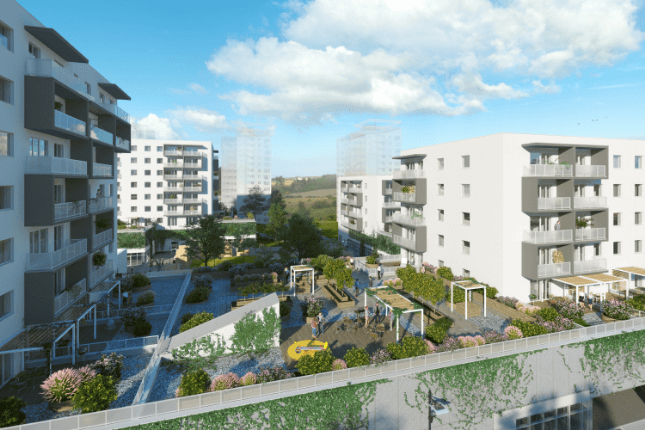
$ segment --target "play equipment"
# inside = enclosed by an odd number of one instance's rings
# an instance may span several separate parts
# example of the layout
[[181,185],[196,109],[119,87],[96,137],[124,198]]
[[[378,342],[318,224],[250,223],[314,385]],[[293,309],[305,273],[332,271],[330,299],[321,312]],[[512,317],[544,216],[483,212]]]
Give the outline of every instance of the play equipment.
[[296,347],[295,351],[298,355],[299,354],[303,351],[319,351],[327,349],[329,343],[325,342],[324,345],[298,346]]

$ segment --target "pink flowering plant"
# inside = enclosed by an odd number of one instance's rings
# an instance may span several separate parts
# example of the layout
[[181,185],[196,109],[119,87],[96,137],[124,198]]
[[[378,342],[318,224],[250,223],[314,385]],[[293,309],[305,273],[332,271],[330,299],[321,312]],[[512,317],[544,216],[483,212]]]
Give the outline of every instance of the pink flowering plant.
[[85,366],[78,369],[78,372],[81,379],[81,383],[89,382],[91,380],[98,374],[96,370],[93,369],[89,366]]
[[255,384],[257,380],[257,376],[252,372],[248,372],[240,378],[239,383],[240,386],[246,386]]
[[566,301],[562,301],[558,302],[554,301],[553,304],[560,315],[564,317],[572,320],[581,319],[584,315],[584,305],[581,303],[577,303]]
[[212,382],[210,386],[210,391],[219,391],[237,387],[240,385],[240,378],[234,373],[231,372],[215,377]]
[[430,341],[426,339],[424,339],[425,344],[426,342],[427,354],[431,354],[436,352],[436,346]]
[[71,400],[74,396],[82,381],[82,377],[78,371],[70,368],[66,368],[56,372],[51,375],[45,380],[41,386],[43,390],[42,394],[45,399],[50,402],[61,402]]
[[347,365],[345,361],[341,359],[337,359],[332,362],[332,370],[340,370],[347,369]]
[[444,341],[436,347],[436,352],[444,352],[453,351],[458,349],[462,349],[463,347],[461,343],[457,338],[453,337],[446,337]]
[[499,296],[497,299],[499,302],[507,306],[514,308],[516,308],[516,305],[519,301],[516,299],[511,297]]
[[494,343],[503,342],[509,340],[507,335],[506,334],[502,334],[495,331],[488,331],[484,333],[483,337],[486,344],[490,344]]
[[306,313],[307,317],[313,317],[319,314],[322,310],[324,306],[322,299],[313,297],[309,297],[302,303],[303,311]]
[[390,352],[386,349],[381,348],[374,352],[370,357],[370,364],[379,364],[377,365],[383,364],[391,360],[392,356]]
[[436,267],[426,262],[422,263],[422,266],[425,270],[425,272],[429,272],[435,274],[436,272]]
[[457,338],[463,348],[465,348],[483,345],[485,344],[485,340],[482,336],[478,335],[476,336],[460,336]]
[[575,325],[573,321],[560,315],[559,315],[552,321],[548,321],[544,320],[541,316],[538,316],[536,324],[540,325],[546,328],[549,333],[553,333],[568,330],[575,328]]
[[507,336],[509,340],[514,340],[523,338],[523,334],[521,330],[518,328],[514,326],[507,326],[504,330],[504,334]]
[[257,374],[256,382],[257,384],[272,382],[278,380],[286,379],[291,378],[295,374],[287,372],[284,368],[280,367],[274,367],[272,368],[262,368]]
[[109,355],[103,354],[101,358],[95,362],[89,365],[89,367],[96,371],[98,374],[102,374],[109,377],[113,378],[114,381],[118,381],[121,377],[121,373],[123,369],[124,365],[123,361],[125,356],[121,355],[118,355],[114,352]]
[[517,310],[531,316],[535,315],[539,312],[541,308],[537,306],[525,306],[518,302],[516,305]]
[[618,320],[629,320],[630,315],[634,313],[634,308],[630,305],[620,301],[616,300],[611,300],[609,301],[603,301],[602,306],[603,314],[608,317]]

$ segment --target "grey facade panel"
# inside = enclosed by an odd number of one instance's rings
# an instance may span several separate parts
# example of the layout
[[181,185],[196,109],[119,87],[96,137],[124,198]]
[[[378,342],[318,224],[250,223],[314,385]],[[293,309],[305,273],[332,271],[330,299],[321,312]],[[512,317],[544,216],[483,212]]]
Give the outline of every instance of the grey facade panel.
[[53,28],[49,28],[37,26],[25,26],[24,29],[34,37],[58,55],[67,62],[84,63],[86,64],[90,61],[85,57],[72,45],[55,30]]
[[118,100],[131,100],[131,97],[127,94],[115,84],[111,83],[99,83],[98,86],[107,92],[112,96]]
[[427,204],[427,178],[418,178],[414,180],[416,184],[415,195],[415,204],[422,205]]
[[54,272],[25,272],[24,277],[24,293],[26,300],[24,300],[24,315],[25,325],[40,324],[45,324],[53,321],[54,315],[54,301],[55,297],[54,284]]
[[522,276],[533,281],[538,279],[537,272],[537,268],[539,260],[538,251],[539,247],[537,245],[524,242],[522,244]]
[[50,226],[54,224],[55,214],[54,185],[54,176],[50,175],[24,175],[25,184],[24,189],[24,227]]
[[417,226],[416,229],[416,234],[415,247],[414,251],[418,253],[423,253],[427,252],[427,226]]

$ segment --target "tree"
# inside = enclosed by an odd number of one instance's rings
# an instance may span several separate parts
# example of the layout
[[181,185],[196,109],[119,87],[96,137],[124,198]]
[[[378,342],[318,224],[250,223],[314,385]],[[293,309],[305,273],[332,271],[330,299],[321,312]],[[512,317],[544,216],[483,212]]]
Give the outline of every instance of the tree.
[[268,231],[273,234],[276,243],[279,235],[285,227],[287,220],[287,216],[286,212],[282,206],[277,202],[273,202],[268,212],[269,222],[267,226]]
[[285,255],[296,254],[298,259],[319,255],[321,247],[320,245],[321,233],[312,220],[301,216],[297,214],[293,214],[290,218],[286,228],[284,230],[283,236],[284,242],[282,246]]
[[150,218],[146,219],[146,223],[150,223],[151,227],[147,230],[145,235],[146,239],[146,243],[150,249],[150,259],[152,264],[153,257],[156,250],[159,247],[157,231],[158,223]]
[[285,179],[281,176],[279,176],[275,178],[276,185],[279,186],[284,186],[285,184]]
[[339,241],[331,239],[328,239],[326,244],[325,245],[325,253],[335,258],[341,257],[344,254],[345,250],[343,246]]
[[232,243],[234,247],[243,253],[246,250],[252,248],[256,246],[256,240],[245,236],[249,236],[246,232],[241,229],[237,229],[228,232],[234,236],[233,242]]
[[323,273],[327,279],[335,281],[335,286],[339,291],[343,291],[346,286],[350,288],[354,285],[354,280],[351,269],[346,268],[346,262],[343,260],[329,260],[323,269]]
[[260,187],[256,185],[249,190],[249,195],[245,198],[244,203],[240,210],[242,213],[246,213],[251,212],[254,216],[256,218],[268,209],[267,201],[266,200],[266,196],[262,194],[262,191]]
[[286,211],[286,204],[284,201],[282,194],[279,190],[275,189],[273,189],[271,194],[270,201],[270,205],[272,205],[276,202],[282,209]]
[[206,267],[209,260],[217,257],[223,253],[225,249],[225,242],[224,237],[225,233],[224,228],[220,220],[213,215],[209,215],[198,219],[198,223],[191,228],[186,230],[186,240],[187,254],[189,258],[195,259],[203,261]]

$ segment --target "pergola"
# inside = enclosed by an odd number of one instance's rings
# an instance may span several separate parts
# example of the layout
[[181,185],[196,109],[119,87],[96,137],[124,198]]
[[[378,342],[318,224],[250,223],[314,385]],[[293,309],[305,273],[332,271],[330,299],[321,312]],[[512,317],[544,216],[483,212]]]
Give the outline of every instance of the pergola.
[[[76,332],[76,341],[77,345],[80,345],[80,321],[84,319],[89,314],[91,318],[91,312],[94,311],[93,317],[94,339],[96,339],[97,309],[96,303],[89,303],[89,297],[85,296],[81,301],[81,303],[75,304],[64,310],[56,319],[57,322],[63,323],[67,322],[75,324]],[[74,355],[76,353],[74,349],[73,351]]]
[[[121,297],[121,280],[107,279],[90,291],[90,302],[97,303],[103,296],[107,294],[109,298],[109,294],[117,287],[118,289],[118,308],[120,311],[122,302]],[[108,299],[107,304],[107,314],[109,317],[110,302]]]
[[[375,287],[366,289],[364,303],[367,308],[367,290],[374,291],[374,297],[384,305],[388,309],[394,310],[393,308],[403,309],[403,313],[421,312],[421,332],[424,333],[423,326],[423,317],[424,313],[422,308],[417,309],[411,301],[401,295],[390,287],[386,286],[379,287]],[[400,317],[397,316],[396,328],[397,326],[396,335],[396,340],[399,341],[399,333]]]
[[298,265],[296,266],[291,266],[290,271],[290,277],[291,285],[294,289],[293,296],[295,297],[296,293],[295,282],[295,278],[298,272],[304,273],[305,272],[309,272],[310,277],[311,281],[311,289],[312,296],[314,293],[314,270],[313,266],[307,265]]
[[454,285],[465,290],[466,297],[464,301],[465,308],[464,312],[466,321],[468,313],[467,315],[468,292],[478,289],[484,289],[483,293],[484,317],[486,317],[486,286],[482,284],[477,283],[470,280],[465,281],[459,281],[451,282],[451,312],[454,312]]
[[[645,277],[645,269],[637,267],[629,266],[631,267],[625,267],[621,268],[613,269],[613,272],[621,272],[627,275],[626,279],[627,281],[626,295],[626,299],[630,298],[629,297],[629,291],[632,280],[632,276],[634,278],[634,282],[636,282],[636,276]],[[621,278],[622,280],[626,278]],[[636,286],[633,287],[636,288]]]
[[[592,274],[581,276],[576,276],[559,278],[553,279],[571,288],[576,290],[575,301],[578,301],[579,289],[582,287],[586,297],[588,297],[590,293],[589,289],[593,287],[600,287],[607,286],[607,291],[603,291],[603,300],[605,299],[610,285],[617,282],[624,282],[625,279],[606,274],[600,273],[596,274]],[[563,297],[564,295],[564,287],[563,289]]]
[[[50,325],[28,327],[24,329],[0,348],[0,355],[18,353],[22,353],[22,360],[24,360],[24,352],[44,350],[43,344],[48,343],[52,343],[52,349],[53,359],[56,355],[56,343],[72,329],[72,351],[75,351],[75,324],[57,323],[53,323]],[[75,352],[72,355],[72,364],[75,365]],[[24,368],[24,361],[22,365]]]

